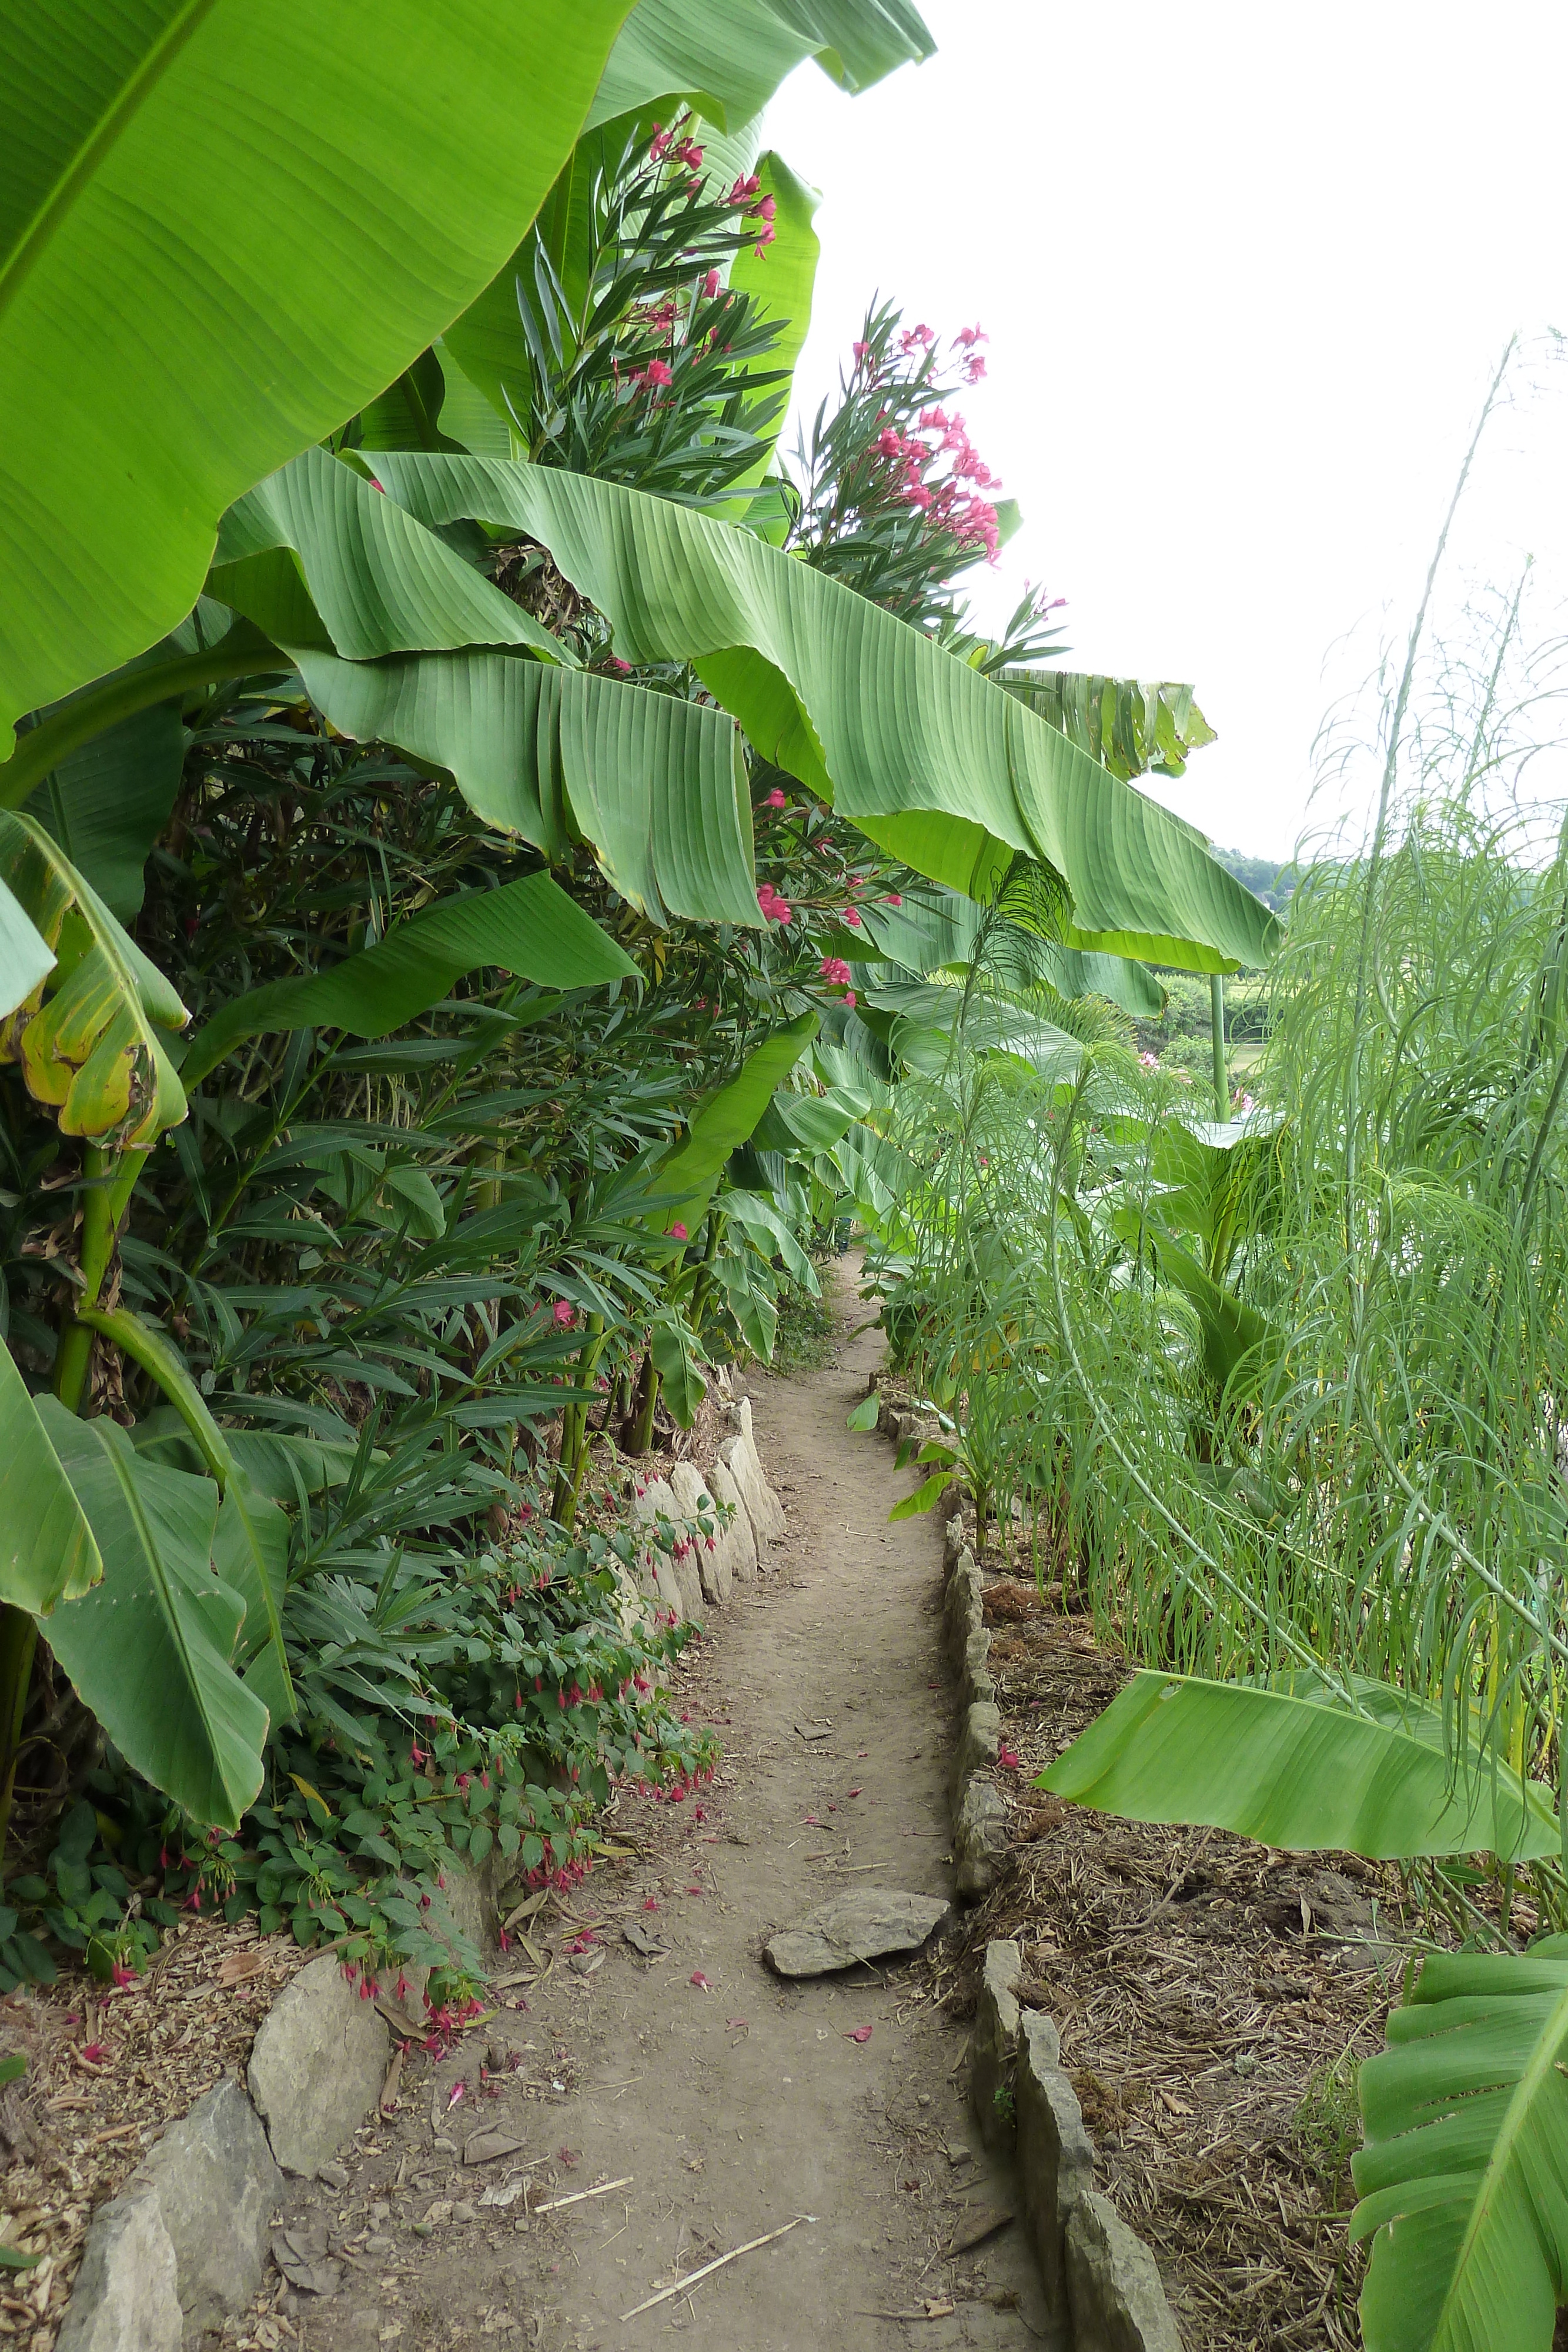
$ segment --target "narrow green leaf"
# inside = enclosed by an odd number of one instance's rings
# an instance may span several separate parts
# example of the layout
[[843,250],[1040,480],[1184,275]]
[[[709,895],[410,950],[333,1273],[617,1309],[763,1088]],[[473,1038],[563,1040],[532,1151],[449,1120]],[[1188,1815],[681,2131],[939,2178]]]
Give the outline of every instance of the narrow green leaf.
[[889,1523],[927,1514],[946,1490],[953,1475],[951,1471],[944,1471],[928,1479],[891,1510],[888,1516]]

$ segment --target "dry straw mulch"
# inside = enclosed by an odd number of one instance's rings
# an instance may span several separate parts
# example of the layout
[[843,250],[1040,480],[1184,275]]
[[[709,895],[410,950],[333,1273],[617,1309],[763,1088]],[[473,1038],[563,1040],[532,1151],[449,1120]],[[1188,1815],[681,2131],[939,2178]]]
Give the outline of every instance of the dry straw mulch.
[[45,2257],[32,2271],[0,2273],[0,2336],[34,2352],[52,2351],[93,2210],[114,2192],[169,2122],[181,2116],[226,2074],[241,2080],[256,2029],[287,1979],[312,1957],[283,1937],[261,1938],[252,1917],[229,1926],[219,1919],[193,1919],[168,1936],[145,1972],[123,1989],[106,1989],[83,1974],[63,1972],[56,1985],[0,1999],[0,2050],[26,2053],[27,2074],[0,2098],[0,2239]]
[[1362,2255],[1348,2243],[1343,2216],[1353,2200],[1347,2157],[1355,2144],[1354,2066],[1379,2047],[1390,1998],[1397,1996],[1405,1927],[1397,1874],[1351,1857],[1284,1854],[1217,1831],[1146,1827],[1059,1803],[1030,1784],[1114,1696],[1129,1669],[1099,1648],[1082,1621],[1050,1608],[1022,1564],[988,1580],[986,1607],[1005,1742],[1019,1762],[996,1775],[1009,1801],[1012,1843],[996,1889],[971,1916],[965,1961],[946,1997],[961,2010],[971,1999],[986,1939],[1015,1937],[1022,1946],[1030,2002],[1052,2015],[1096,2150],[1098,2184],[1155,2252],[1189,2340],[1213,2352],[1357,2347]]

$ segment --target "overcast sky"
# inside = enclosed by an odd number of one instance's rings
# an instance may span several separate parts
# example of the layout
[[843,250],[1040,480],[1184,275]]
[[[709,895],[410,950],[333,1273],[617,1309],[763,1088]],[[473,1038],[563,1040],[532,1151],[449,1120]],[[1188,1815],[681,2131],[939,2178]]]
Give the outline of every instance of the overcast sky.
[[[814,408],[877,288],[938,329],[983,324],[991,376],[963,404],[977,446],[1025,509],[1025,526],[982,591],[988,618],[1008,610],[1026,573],[1067,596],[1071,667],[1191,680],[1220,740],[1158,793],[1226,846],[1284,857],[1309,821],[1312,739],[1327,704],[1369,670],[1383,633],[1403,634],[1485,384],[1511,332],[1568,329],[1568,213],[1563,172],[1568,7],[1498,0],[1483,10],[1442,0],[1323,0],[1304,14],[1195,0],[923,0],[938,56],[850,100],[809,65],[784,86],[768,117],[768,141],[823,193],[816,312],[798,384]],[[1568,593],[1568,373],[1506,415],[1476,477],[1451,574],[1509,578],[1528,551],[1542,606]],[[1329,793],[1333,805],[1371,791],[1370,767],[1353,768]]]

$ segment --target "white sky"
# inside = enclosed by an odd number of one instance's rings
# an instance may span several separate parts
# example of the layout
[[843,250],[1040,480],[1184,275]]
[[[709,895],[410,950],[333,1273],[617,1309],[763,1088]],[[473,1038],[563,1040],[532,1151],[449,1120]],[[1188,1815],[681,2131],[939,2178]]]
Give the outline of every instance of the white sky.
[[[1511,331],[1568,328],[1568,206],[1564,187],[1568,13],[1562,1],[1322,0],[1303,14],[1208,0],[923,0],[939,55],[851,100],[808,64],[769,110],[766,140],[824,192],[816,310],[798,383],[803,406],[815,409],[877,289],[945,332],[980,320],[991,374],[963,404],[975,441],[1026,515],[981,604],[996,621],[1030,575],[1068,596],[1069,667],[1191,680],[1220,740],[1158,793],[1226,846],[1284,857],[1308,819],[1312,739],[1327,704],[1369,671],[1383,634],[1405,629],[1484,386]],[[1468,502],[1455,576],[1510,578],[1529,551],[1543,603],[1568,595],[1568,376],[1502,420]],[[1335,806],[1374,789],[1365,767],[1325,789]]]

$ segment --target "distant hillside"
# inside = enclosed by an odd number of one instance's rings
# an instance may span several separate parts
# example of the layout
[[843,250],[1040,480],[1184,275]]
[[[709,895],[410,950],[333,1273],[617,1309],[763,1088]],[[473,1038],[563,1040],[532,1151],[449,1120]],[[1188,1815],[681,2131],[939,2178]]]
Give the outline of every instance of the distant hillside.
[[1299,876],[1299,868],[1292,863],[1285,864],[1274,859],[1247,856],[1239,852],[1216,846],[1210,851],[1215,859],[1273,911],[1281,914],[1286,909]]

